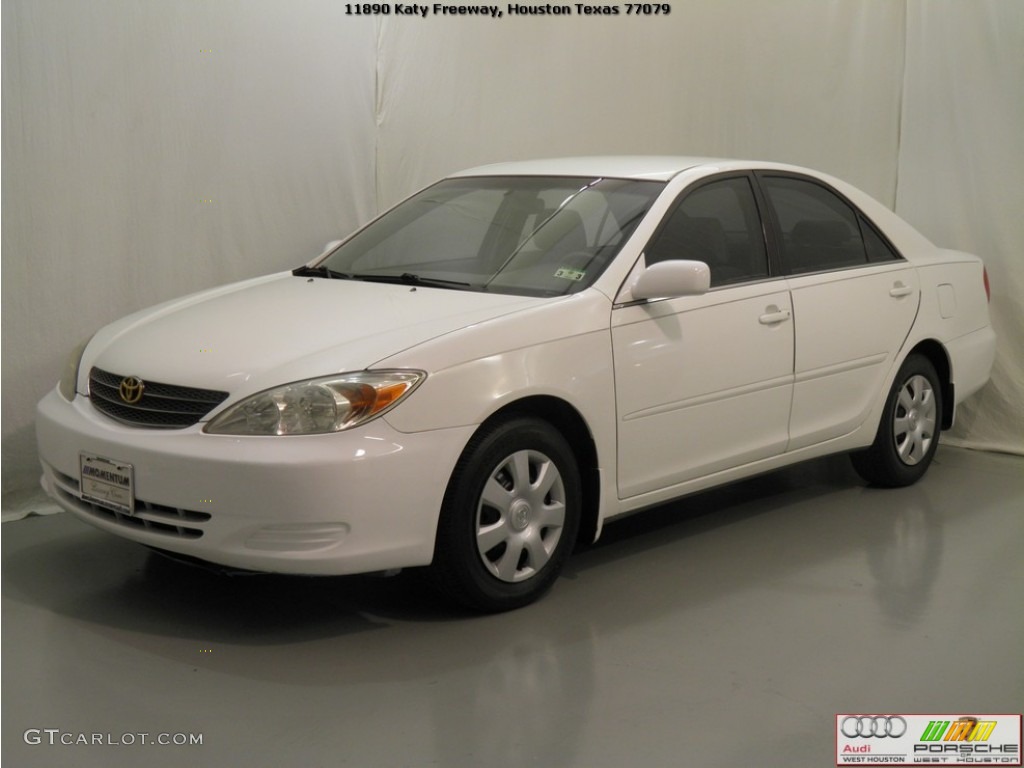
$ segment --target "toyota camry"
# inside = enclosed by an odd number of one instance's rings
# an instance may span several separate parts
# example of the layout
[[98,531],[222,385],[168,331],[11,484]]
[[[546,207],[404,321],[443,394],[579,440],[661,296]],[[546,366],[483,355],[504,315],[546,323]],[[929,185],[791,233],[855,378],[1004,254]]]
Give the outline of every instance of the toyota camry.
[[425,188],[297,269],[215,288],[135,313],[102,329],[72,353],[60,384],[39,403],[36,423],[44,488],[63,508],[102,529],[168,553],[235,569],[298,574],[348,574],[425,567],[444,592],[478,611],[503,611],[525,605],[549,590],[577,542],[594,541],[607,521],[671,499],[826,454],[846,452],[866,482],[901,487],[923,476],[960,402],[987,382],[996,344],[988,317],[988,279],[979,257],[938,248],[881,204],[849,185],[821,173],[781,164],[670,157],[611,157],[508,163],[462,171]]

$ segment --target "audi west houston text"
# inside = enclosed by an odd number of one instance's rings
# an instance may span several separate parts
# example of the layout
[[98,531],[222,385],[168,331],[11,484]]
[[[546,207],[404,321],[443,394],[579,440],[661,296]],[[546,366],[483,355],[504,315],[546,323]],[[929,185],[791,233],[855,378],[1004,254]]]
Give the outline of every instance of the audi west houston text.
[[44,488],[60,506],[97,527],[167,553],[235,569],[297,574],[348,574],[423,567],[445,594],[478,611],[523,607],[550,588],[577,543],[595,541],[607,521],[681,496],[823,455],[847,451],[863,479],[877,486],[906,486],[923,476],[960,403],[987,382],[996,346],[988,315],[988,278],[979,257],[936,247],[884,206],[842,181],[807,169],[771,163],[664,157],[565,158],[494,165],[457,173],[420,191],[300,268],[208,290],[135,313],[100,330],[72,354],[59,385],[39,403],[36,423]]

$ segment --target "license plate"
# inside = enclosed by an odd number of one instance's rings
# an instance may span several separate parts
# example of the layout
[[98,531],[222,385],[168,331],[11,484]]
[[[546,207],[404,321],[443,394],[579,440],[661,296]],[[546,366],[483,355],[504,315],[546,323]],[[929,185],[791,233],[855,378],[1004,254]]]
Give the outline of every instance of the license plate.
[[133,468],[131,464],[111,460],[88,454],[80,454],[80,487],[83,500],[96,504],[115,511],[130,515],[134,514]]

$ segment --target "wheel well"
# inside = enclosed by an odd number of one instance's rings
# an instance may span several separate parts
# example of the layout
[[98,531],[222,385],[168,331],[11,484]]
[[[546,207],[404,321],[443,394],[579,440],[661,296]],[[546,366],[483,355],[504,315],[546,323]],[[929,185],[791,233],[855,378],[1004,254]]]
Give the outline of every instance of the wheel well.
[[565,401],[552,396],[531,396],[509,404],[493,414],[485,421],[481,428],[500,420],[519,415],[541,418],[560,431],[567,440],[574,454],[580,471],[583,496],[581,508],[581,517],[577,543],[587,544],[593,541],[597,531],[599,501],[600,497],[600,477],[595,444],[589,428],[583,418],[575,408]]
[[919,343],[911,350],[910,354],[921,354],[930,361],[940,379],[943,406],[941,425],[943,430],[949,429],[953,423],[955,410],[954,389],[951,377],[951,369],[948,356],[942,344],[935,340],[929,339]]

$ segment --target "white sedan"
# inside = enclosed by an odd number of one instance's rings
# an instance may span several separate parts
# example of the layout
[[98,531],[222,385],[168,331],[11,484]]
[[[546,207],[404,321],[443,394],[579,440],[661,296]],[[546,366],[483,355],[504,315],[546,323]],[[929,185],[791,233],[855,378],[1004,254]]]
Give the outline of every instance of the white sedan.
[[345,574],[427,566],[443,591],[479,611],[507,610],[531,602],[551,586],[577,542],[595,540],[606,521],[693,492],[826,454],[850,451],[857,471],[873,485],[902,486],[920,479],[932,460],[941,430],[952,426],[957,404],[987,382],[996,344],[988,319],[987,276],[977,256],[940,249],[866,194],[821,173],[780,164],[669,157],[612,157],[499,164],[458,173],[422,190],[299,269],[212,289],[133,314],[100,330],[73,354],[60,385],[38,404],[37,427],[44,488],[62,507],[103,530],[172,553],[233,568],[295,574]]

